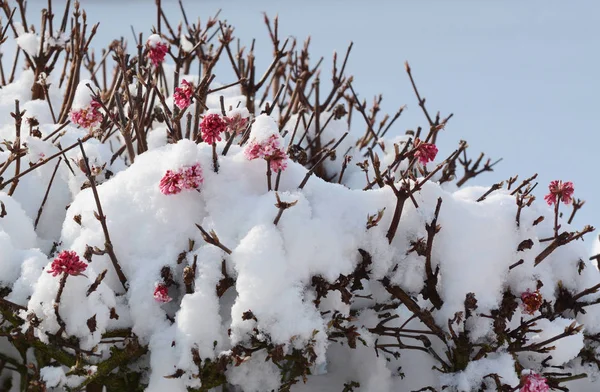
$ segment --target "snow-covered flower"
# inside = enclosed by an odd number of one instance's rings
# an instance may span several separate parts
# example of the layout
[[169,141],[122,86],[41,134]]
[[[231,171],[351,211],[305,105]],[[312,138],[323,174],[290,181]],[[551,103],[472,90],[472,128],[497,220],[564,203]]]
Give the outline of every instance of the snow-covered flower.
[[263,152],[263,148],[261,144],[256,142],[252,142],[247,145],[245,150],[244,151],[245,156],[248,160],[252,160],[265,157],[264,156]]
[[209,144],[213,144],[217,141],[222,141],[220,134],[226,130],[227,124],[219,114],[213,113],[205,116],[200,124],[203,142],[204,141]]
[[87,264],[81,261],[79,257],[75,251],[66,250],[59,253],[58,255],[53,261],[50,268],[47,272],[55,276],[65,273],[69,275],[76,276],[80,274],[87,269]]
[[538,289],[532,293],[529,289],[521,294],[522,306],[524,313],[531,315],[535,313],[539,309],[542,304],[543,298]]
[[536,373],[531,373],[523,377],[523,385],[520,390],[520,392],[548,392],[550,389],[547,383],[546,378]]
[[168,48],[167,44],[162,41],[161,37],[157,34],[153,34],[149,36],[149,37],[146,43],[148,50],[148,56],[152,62],[154,66],[157,66],[163,62],[167,52],[168,52]]
[[271,135],[266,141],[260,142],[253,140],[249,143],[244,151],[245,156],[248,160],[252,160],[260,158],[267,160],[270,165],[272,171],[286,170],[288,156],[282,147],[278,135]]
[[175,88],[175,91],[173,96],[175,105],[180,109],[185,109],[190,105],[193,92],[193,87],[188,81],[184,79],[179,87]]
[[272,171],[276,172],[285,170],[287,167],[287,160],[288,158],[283,149],[277,149],[268,158],[270,166]]
[[548,205],[558,204],[561,200],[565,204],[570,204],[572,200],[572,196],[574,191],[574,187],[572,182],[564,182],[560,180],[552,180],[549,185],[549,193],[543,197]]
[[418,159],[421,164],[425,164],[429,162],[434,160],[438,152],[438,149],[435,144],[423,142],[417,138],[415,141],[415,150],[414,156]]
[[179,172],[175,172],[171,170],[167,170],[167,171],[159,183],[159,187],[162,193],[166,195],[181,193],[183,180],[182,179],[182,174]]
[[240,113],[236,113],[232,116],[226,116],[225,119],[227,126],[228,131],[234,134],[239,134],[245,131],[249,120],[248,118],[244,118]]
[[182,169],[181,170],[182,185],[183,189],[194,189],[200,186],[203,182],[203,174],[202,169],[199,163],[193,165]]
[[156,285],[153,295],[155,300],[159,302],[166,303],[170,302],[172,299],[168,294],[168,288],[165,284],[161,283],[160,283]]
[[184,167],[176,171],[168,170],[160,181],[159,186],[161,192],[166,195],[177,194],[184,189],[194,189],[200,186],[203,182],[203,174],[202,169],[199,163],[197,163],[191,166]]
[[101,104],[93,99],[89,106],[77,109],[71,110],[70,115],[71,121],[76,124],[82,127],[82,128],[91,129],[97,126],[102,121],[103,117],[102,113],[100,112]]

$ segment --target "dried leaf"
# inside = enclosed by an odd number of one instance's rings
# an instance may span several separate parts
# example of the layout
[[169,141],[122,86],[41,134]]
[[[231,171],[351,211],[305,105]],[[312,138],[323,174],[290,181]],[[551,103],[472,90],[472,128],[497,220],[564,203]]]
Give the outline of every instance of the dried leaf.
[[107,272],[107,269],[105,269],[97,276],[93,284],[89,287],[87,291],[86,296],[87,297],[97,289],[105,277]]
[[95,316],[93,316],[87,320],[87,326],[91,333],[94,333],[96,330],[96,323],[97,325],[96,318],[96,314],[93,315]]

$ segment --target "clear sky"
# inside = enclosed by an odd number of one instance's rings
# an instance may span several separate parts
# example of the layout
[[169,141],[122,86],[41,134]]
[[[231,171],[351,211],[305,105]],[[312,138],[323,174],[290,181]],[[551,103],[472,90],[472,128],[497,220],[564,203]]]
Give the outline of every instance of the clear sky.
[[[355,87],[361,97],[369,99],[381,92],[384,96],[383,109],[393,113],[402,104],[408,104],[408,110],[396,124],[396,133],[425,124],[404,70],[403,61],[408,60],[430,111],[455,114],[439,142],[442,153],[450,153],[460,139],[468,140],[473,156],[483,151],[493,158],[504,158],[494,173],[484,175],[475,183],[483,185],[497,182],[517,173],[523,178],[539,172],[538,198],[543,195],[550,179],[573,180],[576,189],[575,196],[588,201],[575,222],[579,226],[589,223],[600,227],[600,188],[597,176],[597,162],[600,128],[595,118],[599,105],[600,77],[600,0],[584,0],[573,2],[539,0],[521,1],[430,0],[426,1],[339,0],[331,1],[250,1],[184,0],[190,18],[201,17],[202,21],[221,7],[222,16],[232,23],[245,43],[250,44],[252,36],[258,38],[257,47],[258,68],[266,67],[271,50],[261,13],[279,14],[281,33],[302,38],[312,35],[313,60],[323,55],[329,61],[334,50],[343,53],[351,40],[355,43],[347,71],[355,75]],[[90,21],[101,21],[97,44],[106,44],[119,34],[131,39],[130,25],[147,35],[156,18],[154,0],[123,1],[105,0],[82,0]],[[172,17],[179,18],[177,1],[162,0]],[[216,78],[225,83],[232,81],[228,73]],[[327,78],[331,63],[326,61],[323,79]]]

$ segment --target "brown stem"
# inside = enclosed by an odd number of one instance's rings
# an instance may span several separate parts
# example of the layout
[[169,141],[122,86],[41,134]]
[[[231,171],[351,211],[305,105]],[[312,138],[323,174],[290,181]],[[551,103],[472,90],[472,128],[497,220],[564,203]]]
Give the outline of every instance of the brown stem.
[[82,153],[85,164],[87,178],[90,183],[94,197],[97,209],[97,214],[94,214],[101,224],[103,230],[105,241],[105,250],[109,257],[117,275],[125,291],[127,291],[127,279],[121,268],[113,248],[106,222],[106,217],[103,213],[94,177],[91,172],[88,159],[83,146],[81,139],[79,141],[79,146]]
[[272,189],[271,176],[272,173],[270,163],[270,159],[267,158],[265,161],[266,161],[267,167],[266,175],[267,177],[267,183],[268,191],[271,191]]
[[437,223],[442,202],[442,197],[438,198],[433,220],[431,223],[426,225],[426,230],[428,234],[426,249],[426,260],[425,267],[427,279],[425,280],[427,297],[424,297],[429,299],[436,309],[440,309],[443,304],[443,302],[437,291],[438,275],[438,269],[434,273],[432,266],[432,256],[433,240],[436,234],[440,229]]
[[444,332],[441,328],[437,326],[432,316],[429,311],[421,309],[421,307],[401,288],[392,284],[388,278],[384,278],[381,282],[386,290],[395,298],[399,299],[407,308],[437,336],[443,341],[446,342],[446,337]]
[[276,217],[273,222],[275,226],[276,225],[277,225],[284,211],[289,208],[292,207],[297,204],[297,200],[292,202],[282,202],[278,194],[279,193],[275,193],[277,202],[275,205],[278,209],[278,213]]
[[554,235],[555,239],[558,238],[559,225],[558,224],[559,212],[560,196],[556,201],[554,211]]
[[212,146],[213,165],[213,166],[215,173],[218,173],[219,168],[218,159],[216,148],[216,142],[214,142],[213,141]]
[[[15,100],[15,112],[10,115],[15,119],[15,126],[16,136],[15,141],[13,144],[13,148],[16,153],[16,159],[15,174],[14,178],[18,178],[20,173],[21,163],[21,130],[22,118],[25,111],[21,112],[19,105],[19,100]],[[17,186],[19,181],[13,181],[8,193],[9,196],[12,196]]]
[[390,185],[394,191],[394,193],[396,196],[396,203],[394,211],[392,218],[386,237],[391,245],[392,242],[398,227],[402,213],[404,204],[408,198],[408,192],[404,189],[397,190],[391,182]]
[[320,159],[315,163],[307,173],[299,186],[299,189],[303,189],[303,188],[306,184],[311,176],[315,171],[318,166],[328,157],[329,157],[332,152],[336,150],[336,149],[339,145],[345,138],[348,134],[348,132],[346,132],[337,142],[330,150],[330,151],[322,155]]
[[59,166],[62,160],[62,157],[59,157],[59,159],[56,164],[54,169],[50,180],[45,193],[41,204],[38,210],[34,225],[34,229],[37,229],[38,224],[41,217],[44,206],[46,202],[52,185]]
[[54,310],[57,321],[60,327],[56,334],[59,337],[66,329],[66,325],[64,321],[60,315],[59,310],[61,298],[67,279],[69,275],[66,272],[62,274],[59,284],[59,287],[55,299],[54,306]]
[[210,233],[209,233],[205,231],[201,225],[196,224],[196,226],[201,232],[202,236],[205,241],[206,242],[210,244],[218,247],[224,251],[228,254],[232,253],[230,249],[221,243],[218,237],[214,231],[212,229]]
[[489,190],[485,192],[482,196],[477,199],[477,202],[480,202],[484,200],[488,195],[497,190],[502,188],[502,187],[504,183],[503,181],[492,185]]

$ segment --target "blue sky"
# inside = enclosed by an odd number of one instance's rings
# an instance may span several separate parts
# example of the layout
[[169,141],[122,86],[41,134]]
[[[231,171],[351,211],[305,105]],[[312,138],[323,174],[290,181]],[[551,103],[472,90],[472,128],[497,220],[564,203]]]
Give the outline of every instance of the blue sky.
[[[600,225],[600,190],[596,174],[599,127],[594,118],[599,105],[600,71],[600,2],[596,0],[571,2],[534,0],[520,1],[431,0],[427,1],[356,1],[350,0],[318,1],[246,1],[184,0],[190,18],[205,18],[221,7],[221,15],[232,23],[246,44],[257,37],[258,68],[266,66],[272,50],[262,20],[263,10],[270,15],[279,14],[281,33],[302,39],[311,34],[314,60],[326,56],[323,80],[327,79],[332,51],[344,52],[350,40],[355,43],[347,70],[355,76],[355,87],[360,96],[369,99],[380,92],[385,97],[381,108],[392,113],[403,103],[409,108],[395,125],[397,133],[426,124],[404,71],[403,62],[409,60],[420,91],[426,98],[430,112],[455,113],[440,141],[441,153],[450,153],[460,139],[468,140],[473,156],[483,151],[493,158],[504,158],[494,173],[481,176],[474,184],[492,184],[516,174],[523,178],[539,172],[538,198],[543,195],[551,179],[572,180],[576,188],[576,197],[588,200],[575,222],[579,227],[587,223]],[[153,0],[133,1],[82,0],[90,21],[101,21],[96,44],[106,44],[119,34],[131,39],[130,24],[147,35],[156,18]],[[180,18],[177,1],[162,0],[173,19]],[[231,82],[229,74],[216,75],[223,82]]]

